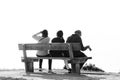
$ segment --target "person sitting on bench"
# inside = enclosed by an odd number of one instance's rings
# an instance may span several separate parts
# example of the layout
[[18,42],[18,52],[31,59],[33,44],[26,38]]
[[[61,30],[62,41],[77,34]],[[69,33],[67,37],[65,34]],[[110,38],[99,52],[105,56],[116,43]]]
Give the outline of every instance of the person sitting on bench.
[[[50,50],[50,55],[53,57],[69,57],[69,53],[66,53],[69,51],[63,51],[59,50],[61,51]],[[61,30],[60,29],[57,33],[57,37],[53,38],[51,42],[54,43],[64,43],[65,41],[63,37],[63,31]],[[69,69],[68,61],[66,60],[64,60],[66,68],[67,68],[69,74],[71,71],[70,67]],[[51,61],[52,62],[52,58]],[[51,64],[52,67],[52,63]]]
[[[38,43],[43,43],[48,44],[50,40],[50,38],[48,36],[48,31],[46,29],[37,33],[32,36],[34,39],[38,41]],[[39,57],[45,57],[49,56],[48,51],[49,50],[42,51],[38,50],[36,56]],[[42,71],[42,65],[43,59],[40,59],[39,62],[39,71]],[[51,72],[51,66],[49,66],[49,72]],[[41,32],[42,36],[38,36]],[[50,61],[49,62],[50,64]]]
[[[84,51],[88,49],[91,51],[91,50],[90,46],[86,46],[84,47],[82,42],[81,35],[82,35],[80,30],[76,30],[74,34],[73,34],[67,38],[66,43],[80,43],[81,48],[81,51],[79,49],[79,51],[73,51],[73,56],[76,57],[88,57],[82,52],[80,52],[83,51]],[[85,63],[80,63],[80,70],[84,64]]]

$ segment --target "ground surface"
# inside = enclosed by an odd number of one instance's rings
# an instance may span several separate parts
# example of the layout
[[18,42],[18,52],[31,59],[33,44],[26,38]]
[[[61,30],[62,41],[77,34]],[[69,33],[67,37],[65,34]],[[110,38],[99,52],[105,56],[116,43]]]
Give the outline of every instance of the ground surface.
[[46,70],[43,70],[43,72],[34,71],[36,72],[33,74],[26,74],[24,70],[0,70],[0,80],[120,80],[120,74],[112,73],[107,73],[93,72],[84,72],[83,70],[81,75],[73,74],[68,74],[66,70],[53,70],[54,72],[54,74],[48,74]]

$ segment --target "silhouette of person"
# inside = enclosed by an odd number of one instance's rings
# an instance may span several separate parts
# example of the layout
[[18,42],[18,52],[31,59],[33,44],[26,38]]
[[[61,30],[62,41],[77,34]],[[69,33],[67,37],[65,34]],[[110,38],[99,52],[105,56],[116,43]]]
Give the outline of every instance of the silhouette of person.
[[[59,50],[55,51],[56,50],[50,50],[50,53],[52,57],[68,57],[70,55],[66,52],[68,51],[63,51]],[[57,37],[53,38],[51,42],[54,43],[64,43],[65,41],[63,37],[63,31],[61,30],[60,29],[57,33]],[[66,60],[64,60],[65,65],[69,73],[71,72],[71,69],[69,68],[68,61]],[[51,60],[51,67],[52,65],[52,58]]]
[[[34,39],[38,41],[38,43],[43,43],[48,44],[50,40],[50,38],[48,36],[48,31],[46,29],[37,33],[32,36]],[[38,50],[36,54],[37,57],[44,57],[42,56],[46,57],[44,56],[50,56],[48,54],[48,50],[43,50],[45,51]],[[39,71],[42,71],[42,65],[43,59],[40,59],[39,62]],[[49,65],[49,70],[50,72],[51,68]],[[40,37],[39,34],[42,34]],[[50,61],[49,62],[50,64]]]
[[[82,34],[80,30],[76,30],[75,33],[68,37],[66,42],[69,43],[80,43],[81,49],[82,50],[77,51],[73,51],[73,56],[76,57],[88,57],[82,52],[80,51],[84,51],[88,49],[91,51],[91,49],[89,45],[84,47],[83,44],[81,37]],[[80,63],[80,70],[84,64],[85,63]]]

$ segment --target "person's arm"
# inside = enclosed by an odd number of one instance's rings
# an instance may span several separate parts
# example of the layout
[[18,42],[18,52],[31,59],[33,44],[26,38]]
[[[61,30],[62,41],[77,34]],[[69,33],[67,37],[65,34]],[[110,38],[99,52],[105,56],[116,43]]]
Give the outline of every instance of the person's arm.
[[81,46],[81,50],[84,51],[88,49],[91,51],[92,50],[89,45],[84,47],[82,41],[81,37],[80,40],[81,44],[80,42]]
[[53,43],[55,43],[56,42],[54,37],[51,41]]
[[31,37],[38,41],[39,40],[42,38],[39,36],[38,35],[42,32],[39,32],[35,34]]
[[63,39],[62,37],[62,42],[65,43],[64,37]]
[[66,41],[66,43],[69,43],[70,41],[70,37],[68,37]]
[[84,50],[90,49],[89,50],[91,51],[92,50],[89,45],[85,47],[84,46]]

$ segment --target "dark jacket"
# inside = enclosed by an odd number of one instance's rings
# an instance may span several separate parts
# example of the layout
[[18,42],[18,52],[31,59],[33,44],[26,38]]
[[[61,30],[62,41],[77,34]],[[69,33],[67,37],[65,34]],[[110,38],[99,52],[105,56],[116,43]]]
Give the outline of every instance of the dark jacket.
[[[83,45],[82,40],[80,36],[76,34],[73,34],[69,37],[68,37],[66,42],[69,43],[80,43],[81,49],[83,52],[85,49]],[[80,51],[73,51],[74,58],[75,57],[87,57],[84,53],[79,50]]]
[[64,43],[65,41],[63,38],[57,37],[52,39],[52,43]]
[[69,43],[80,43],[81,49],[83,52],[84,50],[84,48],[81,37],[80,36],[76,34],[73,34],[69,37],[68,37],[66,42]]
[[[68,51],[63,51],[59,50],[55,51],[56,50],[50,50],[50,52],[51,56],[56,57],[68,57],[69,55],[68,56]],[[64,43],[66,41],[61,37],[56,37],[52,39],[52,43]]]

